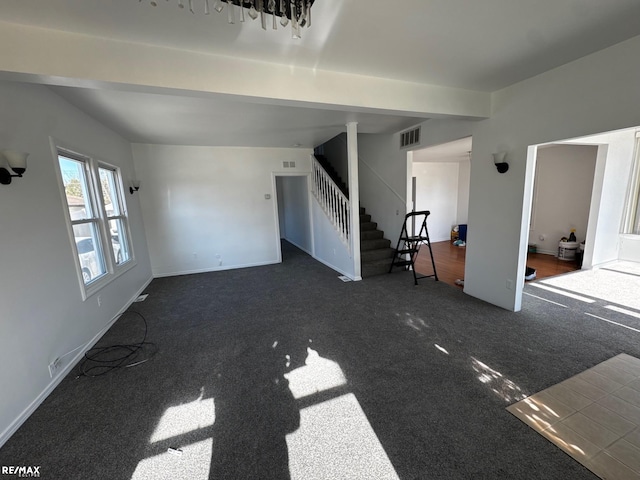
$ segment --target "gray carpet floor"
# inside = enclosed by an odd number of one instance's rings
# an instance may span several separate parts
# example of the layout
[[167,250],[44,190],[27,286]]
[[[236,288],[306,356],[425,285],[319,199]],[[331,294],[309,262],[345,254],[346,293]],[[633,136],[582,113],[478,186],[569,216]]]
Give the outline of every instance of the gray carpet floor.
[[[155,279],[147,289],[148,300],[131,306],[148,320],[148,340],[156,344],[159,352],[147,363],[94,378],[68,376],[0,450],[0,465],[40,465],[41,479],[139,479],[144,478],[293,479],[291,464],[304,465],[304,458],[292,458],[286,439],[298,430],[304,413],[347,395],[356,400],[373,435],[399,479],[591,479],[597,477],[506,411],[506,406],[568,378],[621,352],[640,357],[638,334],[585,316],[580,310],[561,307],[526,295],[522,312],[508,312],[468,296],[456,288],[427,278],[414,287],[411,272],[400,272],[344,284],[334,272],[285,242],[282,265]],[[303,398],[294,398],[284,376],[304,366],[310,349],[339,367],[347,382]],[[215,420],[164,438],[157,436],[158,426],[175,407],[207,404],[215,404]],[[133,343],[144,333],[138,316],[125,313],[98,344]],[[364,468],[331,477],[350,479],[381,478]],[[168,474],[167,448],[181,449],[185,456],[174,458],[180,468]],[[312,444],[307,455],[320,465],[326,452]],[[206,457],[194,462],[184,457],[203,444]],[[341,439],[336,439],[330,459],[340,458]],[[363,435],[362,430],[346,426],[341,435]]]

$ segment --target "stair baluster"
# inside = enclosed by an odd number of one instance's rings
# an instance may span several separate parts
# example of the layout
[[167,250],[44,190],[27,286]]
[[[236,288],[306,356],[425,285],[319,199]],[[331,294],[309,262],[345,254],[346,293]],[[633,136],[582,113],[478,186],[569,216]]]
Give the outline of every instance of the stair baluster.
[[314,184],[312,189],[313,193],[321,207],[334,227],[338,232],[344,244],[350,249],[349,234],[349,200],[334,181],[325,170],[316,157],[314,157],[313,164],[313,176]]

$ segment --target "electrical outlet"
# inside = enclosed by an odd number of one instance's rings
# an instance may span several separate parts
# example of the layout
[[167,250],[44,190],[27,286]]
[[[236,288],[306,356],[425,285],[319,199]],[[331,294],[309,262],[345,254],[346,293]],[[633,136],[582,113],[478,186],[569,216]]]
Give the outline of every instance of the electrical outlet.
[[102,303],[102,299],[100,295],[98,295],[97,298],[97,303],[99,307],[100,307]]
[[54,361],[50,363],[48,367],[49,369],[50,377],[53,378],[58,372],[61,366],[61,360],[58,356]]
[[506,282],[506,288],[509,290],[513,290],[514,288],[514,281],[510,279],[507,279]]

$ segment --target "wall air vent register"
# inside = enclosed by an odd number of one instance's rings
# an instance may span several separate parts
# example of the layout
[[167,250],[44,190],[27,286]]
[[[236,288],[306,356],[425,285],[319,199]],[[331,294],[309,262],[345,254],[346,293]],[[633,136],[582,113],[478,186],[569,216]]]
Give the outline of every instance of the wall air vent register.
[[400,148],[405,148],[416,145],[420,145],[420,127],[416,127],[416,128],[406,131],[400,134]]

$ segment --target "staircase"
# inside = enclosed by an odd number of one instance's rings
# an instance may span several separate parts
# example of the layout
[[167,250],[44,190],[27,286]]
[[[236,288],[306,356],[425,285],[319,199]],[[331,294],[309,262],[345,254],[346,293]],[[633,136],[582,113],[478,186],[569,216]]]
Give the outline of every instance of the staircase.
[[360,207],[361,265],[361,276],[364,278],[388,273],[390,264],[395,251],[390,245],[390,240],[384,237],[384,232],[377,229],[377,223],[371,221],[371,215],[367,214],[365,208]]
[[349,197],[348,187],[347,186],[325,156],[321,155],[315,155],[316,160],[317,160],[325,171],[338,187],[347,198]]
[[[390,240],[384,238],[384,232],[377,229],[377,223],[371,221],[371,215],[367,214],[364,207],[360,207],[361,267],[361,276],[364,278],[387,273],[394,253],[394,249],[390,247]],[[347,198],[349,196],[347,186],[325,156],[319,155],[314,155],[325,171]]]

